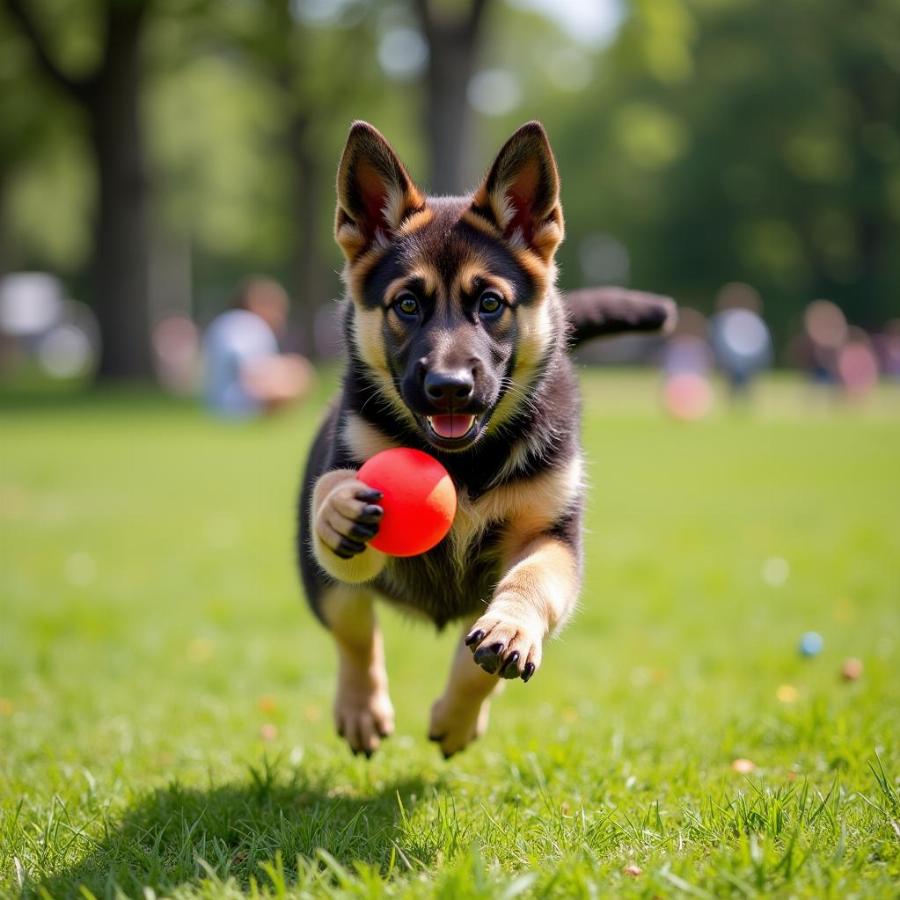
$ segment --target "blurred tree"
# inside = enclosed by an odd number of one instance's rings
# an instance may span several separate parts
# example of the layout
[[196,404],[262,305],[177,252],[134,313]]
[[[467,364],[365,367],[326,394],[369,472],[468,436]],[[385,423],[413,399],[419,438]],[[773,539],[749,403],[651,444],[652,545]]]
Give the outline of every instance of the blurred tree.
[[424,120],[429,153],[429,191],[438,194],[458,194],[466,187],[470,169],[469,161],[474,143],[474,112],[468,100],[467,91],[476,66],[484,29],[485,14],[491,0],[412,0],[429,49],[426,77]]
[[13,265],[12,238],[7,223],[7,194],[13,174],[35,148],[48,138],[42,125],[47,118],[38,114],[41,103],[41,92],[35,89],[23,75],[27,65],[19,58],[17,42],[7,30],[1,30],[0,35],[0,59],[4,60],[0,72],[0,97],[3,105],[0,111],[0,275]]
[[839,303],[854,322],[875,329],[900,312],[900,101],[900,5],[892,0],[799,0],[774,6],[761,0],[631,0],[623,27],[610,47],[571,46],[566,56],[590,56],[593,78],[579,79],[579,65],[560,65],[562,38],[550,29],[539,30],[519,14],[507,20],[488,52],[495,64],[509,66],[522,83],[523,107],[499,120],[498,134],[529,116],[543,117],[549,127],[562,172],[567,238],[561,252],[562,281],[567,288],[606,278],[675,294],[681,302],[710,311],[724,282],[747,281],[763,293],[766,315],[783,343],[808,302],[822,295]]
[[286,0],[262,0],[249,15],[238,7],[220,24],[219,40],[240,50],[248,67],[269,81],[275,95],[278,149],[286,164],[288,186],[285,201],[288,244],[286,267],[293,302],[292,317],[304,353],[316,355],[314,337],[317,312],[326,301],[338,294],[330,242],[323,246],[322,220],[327,210],[329,223],[334,200],[332,187],[337,160],[332,132],[336,121],[343,131],[349,124],[351,105],[377,104],[380,77],[374,62],[371,6],[363,0],[352,0],[336,5],[333,14],[322,23],[307,15],[307,4]]
[[[798,0],[774,6],[761,0],[630,0],[622,27],[603,43],[535,10],[551,8],[550,0],[408,0],[384,5],[370,0],[153,0],[152,15],[141,18],[138,79],[144,84],[146,152],[154,189],[149,213],[155,236],[176,236],[191,262],[196,314],[203,320],[220,308],[235,280],[256,269],[281,277],[292,289],[303,335],[310,336],[315,311],[338,290],[339,257],[331,240],[333,171],[351,118],[367,118],[385,132],[417,177],[431,158],[430,189],[456,193],[472,174],[467,157],[485,165],[511,130],[529,117],[545,120],[560,163],[568,234],[559,259],[564,287],[615,280],[675,294],[685,303],[709,310],[724,281],[746,280],[763,292],[767,316],[782,339],[808,300],[824,295],[843,305],[852,321],[877,326],[900,309],[900,5],[894,0]],[[89,81],[104,64],[110,9],[132,10],[129,0],[0,0],[0,10],[23,6],[32,31],[0,16],[0,195],[9,218],[4,248],[15,263],[34,260],[78,277],[97,154],[89,113],[64,82]],[[480,57],[508,88],[504,104],[487,90],[473,112],[466,93]],[[44,49],[44,79],[33,78],[39,52],[26,52],[35,38]],[[122,302],[123,313],[134,318],[134,305]],[[127,196],[135,183],[118,179]]]
[[152,372],[149,327],[147,204],[148,200],[148,178],[140,113],[143,76],[140,44],[150,0],[104,0],[99,12],[101,37],[99,60],[88,72],[74,76],[57,61],[49,40],[34,14],[34,6],[22,0],[3,0],[4,6],[32,48],[35,61],[46,78],[85,113],[98,182],[92,266],[94,300],[103,342],[100,376],[110,378],[151,376]]
[[330,153],[323,154],[326,132],[323,126],[335,113],[347,109],[350,101],[362,102],[378,79],[366,78],[366,59],[371,60],[371,28],[366,18],[367,8],[359,3],[342,6],[330,29],[315,26],[302,18],[303,5],[289,0],[265,0],[257,24],[256,65],[270,73],[282,96],[284,150],[291,163],[290,211],[292,224],[289,265],[295,320],[305,353],[316,355],[314,336],[318,309],[337,292],[322,244],[320,224],[325,206],[330,211],[334,202],[332,186],[335,161]]

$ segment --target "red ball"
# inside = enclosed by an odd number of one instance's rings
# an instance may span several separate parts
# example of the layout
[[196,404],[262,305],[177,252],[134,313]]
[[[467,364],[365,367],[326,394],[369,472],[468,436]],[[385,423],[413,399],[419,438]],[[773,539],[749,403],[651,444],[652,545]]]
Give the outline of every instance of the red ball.
[[373,547],[392,556],[405,557],[418,555],[429,550],[441,541],[450,529],[456,512],[457,498],[453,483],[447,471],[440,462],[424,452],[407,448],[397,448],[380,452],[365,462],[358,472],[359,480],[384,494],[381,504],[385,512],[378,533],[370,542]]

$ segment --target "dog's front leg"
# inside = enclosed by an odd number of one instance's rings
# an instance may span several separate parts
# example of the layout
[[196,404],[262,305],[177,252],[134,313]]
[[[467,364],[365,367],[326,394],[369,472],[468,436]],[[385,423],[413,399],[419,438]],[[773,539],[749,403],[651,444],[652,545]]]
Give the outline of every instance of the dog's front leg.
[[313,552],[321,567],[339,583],[326,590],[318,602],[319,611],[336,642],[339,661],[338,683],[334,711],[336,729],[347,741],[354,753],[362,752],[369,756],[378,748],[381,740],[394,731],[394,711],[389,697],[382,638],[375,617],[372,592],[360,584],[376,577],[385,566],[386,556],[367,544],[376,533],[384,510],[378,505],[380,494],[359,481],[355,470],[328,471],[318,479],[313,491],[311,516]]
[[313,489],[311,514],[313,552],[320,566],[333,578],[341,582],[352,584],[370,581],[380,573],[386,562],[386,555],[367,544],[377,532],[384,510],[377,504],[382,494],[359,481],[355,469],[340,469],[327,472],[319,477]]
[[574,609],[580,587],[579,563],[574,550],[570,544],[553,535],[540,535],[510,554],[508,566],[485,613],[474,623],[465,640],[474,655],[474,661],[487,672],[506,678],[520,677],[527,682],[540,665],[544,638],[561,627]]

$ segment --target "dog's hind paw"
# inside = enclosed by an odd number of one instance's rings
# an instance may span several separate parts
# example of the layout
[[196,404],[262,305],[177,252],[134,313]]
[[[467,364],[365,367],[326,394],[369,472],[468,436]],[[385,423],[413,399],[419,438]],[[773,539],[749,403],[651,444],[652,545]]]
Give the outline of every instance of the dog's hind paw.
[[533,624],[496,617],[489,612],[475,623],[465,639],[466,645],[471,649],[476,663],[487,672],[507,679],[520,678],[525,682],[529,681],[539,666],[542,652],[543,632]]
[[365,697],[354,695],[339,695],[335,704],[335,723],[338,734],[345,739],[354,755],[361,753],[370,758],[380,745],[381,740],[391,735],[394,730],[394,711],[390,698],[386,692],[377,692]]
[[462,703],[443,696],[432,705],[428,736],[429,740],[438,743],[445,758],[449,758],[464,749],[472,742],[484,734],[488,726],[490,701],[484,700],[479,703]]

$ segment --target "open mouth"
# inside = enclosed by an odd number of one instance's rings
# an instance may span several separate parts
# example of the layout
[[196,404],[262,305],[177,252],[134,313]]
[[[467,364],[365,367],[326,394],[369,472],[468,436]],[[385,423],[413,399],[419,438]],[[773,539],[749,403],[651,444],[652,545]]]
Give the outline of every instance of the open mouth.
[[425,416],[425,420],[429,437],[435,444],[447,448],[461,447],[470,444],[478,434],[480,424],[477,416],[470,413],[442,413]]
[[458,440],[468,435],[473,429],[475,422],[475,416],[468,414],[452,413],[448,414],[441,414],[425,417],[432,431],[441,438],[452,440]]

